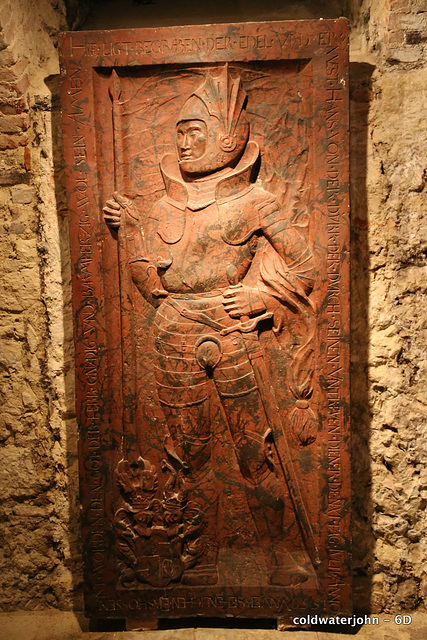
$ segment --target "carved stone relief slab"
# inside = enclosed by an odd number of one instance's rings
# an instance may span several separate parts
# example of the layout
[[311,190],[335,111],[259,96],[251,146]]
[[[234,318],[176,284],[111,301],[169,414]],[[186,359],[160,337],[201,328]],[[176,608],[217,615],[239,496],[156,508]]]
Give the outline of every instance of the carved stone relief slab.
[[253,23],[62,34],[63,124],[73,275],[76,359],[77,410],[80,432],[80,462],[87,613],[96,617],[143,618],[203,615],[211,616],[286,617],[300,613],[345,613],[350,611],[349,466],[348,139],[347,21]]

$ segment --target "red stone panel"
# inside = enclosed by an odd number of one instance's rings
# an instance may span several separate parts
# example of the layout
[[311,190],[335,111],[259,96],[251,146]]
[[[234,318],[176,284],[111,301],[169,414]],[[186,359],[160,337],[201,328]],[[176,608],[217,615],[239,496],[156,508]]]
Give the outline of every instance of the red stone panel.
[[62,34],[61,44],[63,125],[73,271],[77,397],[87,613],[91,616],[129,618],[208,616],[288,617],[310,613],[348,613],[350,609],[349,468],[348,135],[347,21],[253,23]]

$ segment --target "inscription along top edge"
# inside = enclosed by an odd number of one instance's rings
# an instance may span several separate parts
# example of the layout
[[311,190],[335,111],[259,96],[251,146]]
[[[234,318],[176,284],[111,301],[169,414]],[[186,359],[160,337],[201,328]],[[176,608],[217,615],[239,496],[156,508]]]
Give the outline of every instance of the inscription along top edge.
[[[348,42],[349,21],[345,16],[334,19],[308,20],[294,20],[178,25],[167,27],[137,27],[112,30],[98,30],[64,31],[59,34],[59,47],[61,68],[69,62],[77,60],[91,66],[114,66],[145,64],[173,63],[172,56],[176,56],[176,62],[213,62],[225,58],[238,60],[244,54],[249,60],[256,51],[256,58],[262,53],[262,59],[274,59],[283,57],[298,57],[301,50],[321,53],[322,49],[332,45],[344,48]],[[255,30],[268,28],[276,37],[281,34],[277,30],[282,29],[283,41],[277,41],[274,47],[271,39],[257,42],[232,41],[230,34],[235,30],[247,30],[252,38]],[[193,32],[198,30],[205,34],[206,42],[193,42],[194,38],[188,36],[188,28]],[[128,47],[133,43],[123,39],[128,34],[144,36],[145,41],[136,41],[139,47]],[[171,40],[178,39],[176,47],[170,46],[166,38],[159,48],[159,43],[166,35]],[[97,50],[96,45],[103,43],[105,50]],[[244,34],[236,33],[238,37],[244,38]],[[334,34],[338,40],[331,42]],[[135,55],[141,56],[141,60],[136,60]],[[317,29],[320,23],[324,31]],[[151,49],[149,43],[155,43]],[[109,43],[113,47],[109,52]],[[70,45],[66,46],[68,40]]]

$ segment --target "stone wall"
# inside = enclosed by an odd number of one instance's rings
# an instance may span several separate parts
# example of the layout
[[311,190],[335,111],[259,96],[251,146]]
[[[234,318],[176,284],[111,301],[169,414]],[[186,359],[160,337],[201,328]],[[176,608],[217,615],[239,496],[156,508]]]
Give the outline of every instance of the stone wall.
[[392,612],[426,606],[427,595],[426,526],[425,511],[427,471],[426,466],[427,435],[426,424],[426,326],[427,188],[427,124],[422,113],[427,105],[426,43],[427,39],[427,2],[394,0],[354,3],[351,15],[351,106],[352,286],[352,351],[354,554],[357,603],[370,600],[373,611],[384,609]]
[[69,265],[66,215],[62,190],[58,90],[58,58],[55,46],[59,30],[67,28],[63,4],[49,1],[12,0],[3,3],[0,12],[0,146],[1,150],[0,197],[1,216],[0,237],[0,329],[2,345],[0,355],[1,396],[0,451],[1,546],[0,575],[1,584],[0,599],[2,609],[28,609],[50,606],[69,608],[73,603],[74,586],[80,582],[80,556],[77,545],[78,533],[76,434],[74,415]]
[[[426,230],[427,131],[425,122],[426,86],[427,1],[423,0],[353,0],[345,10],[351,21],[352,310],[354,546],[355,602],[357,609],[394,612],[426,607],[427,595],[425,523],[426,474],[424,452],[427,448],[425,377],[426,316],[425,306]],[[57,36],[60,29],[79,26],[87,11],[88,2],[44,0],[4,0],[0,10],[0,265],[0,372],[1,382],[0,463],[1,609],[10,610],[52,607],[82,609],[74,396],[69,256],[62,169],[59,114]],[[87,25],[92,28],[235,20],[334,17],[341,14],[341,2],[288,2],[279,10],[276,2],[256,3],[212,3],[195,15],[188,11],[189,3],[183,1],[178,15],[165,14],[165,1],[144,5],[124,0],[119,9],[115,2],[96,5]]]

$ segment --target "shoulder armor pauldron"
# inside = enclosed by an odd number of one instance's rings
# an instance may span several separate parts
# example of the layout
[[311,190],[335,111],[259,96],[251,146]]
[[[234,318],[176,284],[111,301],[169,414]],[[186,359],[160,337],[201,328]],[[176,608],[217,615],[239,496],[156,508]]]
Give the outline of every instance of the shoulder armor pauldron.
[[255,231],[263,227],[261,221],[264,217],[264,207],[273,207],[273,210],[278,211],[274,196],[268,192],[258,187],[252,187],[239,197],[234,198],[225,202],[218,202],[218,208],[223,240],[228,244],[233,245],[237,245],[245,243]]

